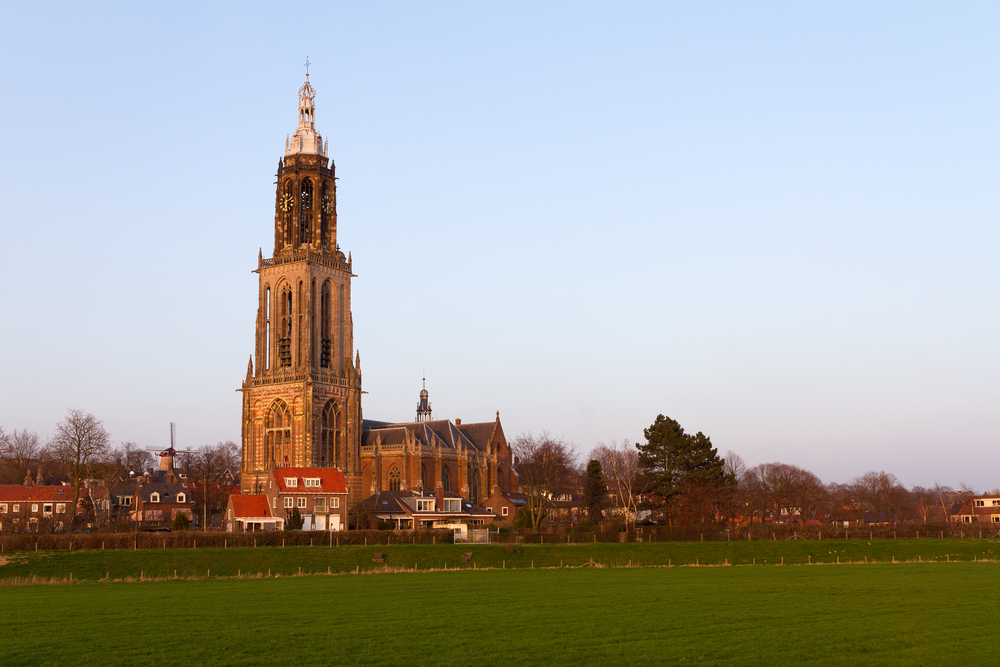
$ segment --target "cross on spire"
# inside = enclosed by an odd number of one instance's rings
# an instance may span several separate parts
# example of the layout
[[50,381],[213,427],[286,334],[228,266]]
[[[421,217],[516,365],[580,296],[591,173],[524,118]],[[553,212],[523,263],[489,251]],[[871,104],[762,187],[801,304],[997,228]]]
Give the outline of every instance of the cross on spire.
[[309,67],[311,63],[310,62],[307,55],[307,58],[305,63],[306,71],[306,76],[308,80],[309,72]]

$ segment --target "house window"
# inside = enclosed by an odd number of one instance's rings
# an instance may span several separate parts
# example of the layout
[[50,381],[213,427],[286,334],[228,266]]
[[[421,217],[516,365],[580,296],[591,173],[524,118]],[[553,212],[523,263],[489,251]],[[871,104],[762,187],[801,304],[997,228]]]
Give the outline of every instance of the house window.
[[992,500],[992,506],[1000,506],[1000,500]]
[[0,503],[0,514],[6,514],[8,511],[8,504],[6,503]]
[[985,501],[983,500],[976,500],[975,502],[975,506],[978,507],[984,507],[985,505]]
[[314,511],[319,512],[326,512],[326,497],[315,497],[314,500]]
[[417,500],[416,503],[417,507],[417,511],[426,512],[434,511],[434,500]]
[[277,501],[277,497],[274,497],[272,500],[272,508],[276,508]]
[[491,508],[486,508],[487,512],[492,514],[493,513],[493,509]]
[[449,512],[457,512],[461,511],[461,499],[446,499],[444,502],[444,511]]
[[13,507],[13,511],[14,513],[18,513],[20,511],[20,507],[19,504],[14,504]]
[[232,513],[233,515],[232,509],[229,509],[228,512],[228,518],[231,519],[232,519]]
[[154,492],[153,492],[150,497],[150,502],[153,503],[157,503],[160,501],[160,497],[158,493]]
[[286,487],[298,487],[298,478],[294,477],[289,478],[284,478],[284,483]]
[[283,500],[283,505],[285,509],[289,509],[293,508],[294,504],[294,499],[291,497],[285,497]]
[[1000,515],[993,515],[991,518],[993,523],[1000,523]]
[[339,509],[340,505],[339,501],[340,499],[336,497],[335,496],[332,500],[332,507],[335,509]]
[[31,512],[33,513],[37,513],[38,511],[38,504],[32,504],[31,507]]
[[321,488],[321,480],[318,478],[304,478],[305,488]]
[[185,503],[186,501],[186,497],[184,493],[178,493],[176,498],[176,502],[179,503]]
[[505,506],[503,507],[502,508],[502,516],[508,516],[508,514],[509,508]]
[[304,497],[301,497],[297,498],[297,507],[300,509],[305,509],[307,506],[307,499]]
[[56,513],[65,513],[66,509],[66,504],[64,503],[57,503],[56,506]]
[[47,503],[43,505],[43,513],[47,515],[51,515],[53,510],[53,506],[51,503]]
[[967,523],[971,523],[972,521],[972,517],[967,515],[962,517],[963,522]]

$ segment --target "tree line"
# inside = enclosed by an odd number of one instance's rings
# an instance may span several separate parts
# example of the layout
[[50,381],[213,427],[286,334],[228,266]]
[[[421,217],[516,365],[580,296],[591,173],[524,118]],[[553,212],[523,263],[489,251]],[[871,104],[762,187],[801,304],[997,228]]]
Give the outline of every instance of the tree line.
[[[575,493],[590,524],[608,520],[630,525],[642,520],[677,526],[711,526],[774,523],[822,523],[947,522],[952,506],[976,494],[964,484],[957,489],[944,485],[904,487],[894,474],[883,471],[868,471],[845,483],[823,483],[816,474],[793,464],[774,462],[748,467],[742,458],[731,450],[721,457],[708,436],[701,432],[689,434],[677,421],[661,414],[644,430],[644,442],[598,443],[581,462],[574,446],[545,432],[538,437],[528,433],[517,436],[512,444],[522,491],[527,495],[527,517],[522,526],[537,532],[554,509],[552,499]],[[1000,496],[1000,489],[985,492]]]
[[[80,507],[84,512],[73,521],[101,522],[100,513],[94,511],[84,490],[91,485],[110,487],[142,475],[149,468],[157,468],[154,453],[139,446],[134,442],[121,442],[116,445],[100,419],[80,409],[69,409],[65,417],[55,425],[53,434],[46,442],[34,431],[16,429],[9,433],[0,426],[0,484],[67,485],[73,489],[73,507]],[[199,447],[195,453],[182,455],[181,460],[187,474],[193,497],[202,514],[202,526],[206,530],[210,511],[224,512],[227,499],[222,481],[227,471],[237,475],[240,467],[240,449],[232,440]]]

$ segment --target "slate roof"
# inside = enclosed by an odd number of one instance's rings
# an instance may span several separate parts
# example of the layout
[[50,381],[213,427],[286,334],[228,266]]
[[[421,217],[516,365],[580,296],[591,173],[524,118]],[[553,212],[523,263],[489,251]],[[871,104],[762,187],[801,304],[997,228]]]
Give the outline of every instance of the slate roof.
[[[406,500],[414,501],[418,499],[436,499],[435,495],[423,495],[410,491],[380,491],[361,502],[368,505],[372,512],[383,515],[394,514],[432,517],[441,515],[454,516],[456,512],[445,512],[438,509],[433,512],[420,512],[415,509],[415,502],[412,507]],[[460,499],[462,503],[461,514],[466,514],[471,517],[480,516],[492,518],[494,515],[478,505],[473,504],[454,493],[444,493],[444,499]]]
[[[185,483],[164,483],[150,482],[139,485],[138,492],[143,502],[152,504],[181,504],[188,505],[193,504],[193,498]],[[152,503],[150,500],[151,494],[155,492],[159,494],[159,499],[158,503]],[[183,503],[177,502],[177,494],[184,493],[186,498]]]
[[366,421],[366,427],[362,435],[362,446],[374,445],[376,438],[384,445],[401,445],[405,443],[407,433],[411,434],[422,445],[455,449],[461,448],[470,450],[487,451],[490,438],[496,425],[495,422],[456,425],[449,420],[434,420],[423,422],[412,422],[389,424],[384,422]]

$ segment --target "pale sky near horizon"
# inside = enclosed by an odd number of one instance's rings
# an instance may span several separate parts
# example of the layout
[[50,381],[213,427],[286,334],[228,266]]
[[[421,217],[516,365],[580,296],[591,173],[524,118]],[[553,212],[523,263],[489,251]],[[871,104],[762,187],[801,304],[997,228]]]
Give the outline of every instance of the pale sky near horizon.
[[46,438],[71,406],[97,414],[116,440],[163,447],[173,420],[184,448],[240,437],[240,387],[253,346],[257,249],[273,250],[274,171],[295,118],[307,54],[317,95],[317,123],[337,164],[339,245],[354,256],[353,314],[369,419],[412,420],[424,372],[436,417],[487,422],[499,409],[507,435],[548,430],[586,452],[599,442],[637,440],[660,412],[754,464],[779,460],[805,467],[831,483],[883,468],[907,484],[1000,487],[1000,191],[1000,7],[994,3],[564,3],[325,3],[301,7],[240,3],[5,4],[0,44],[0,173],[3,301],[0,427],[34,429]]

